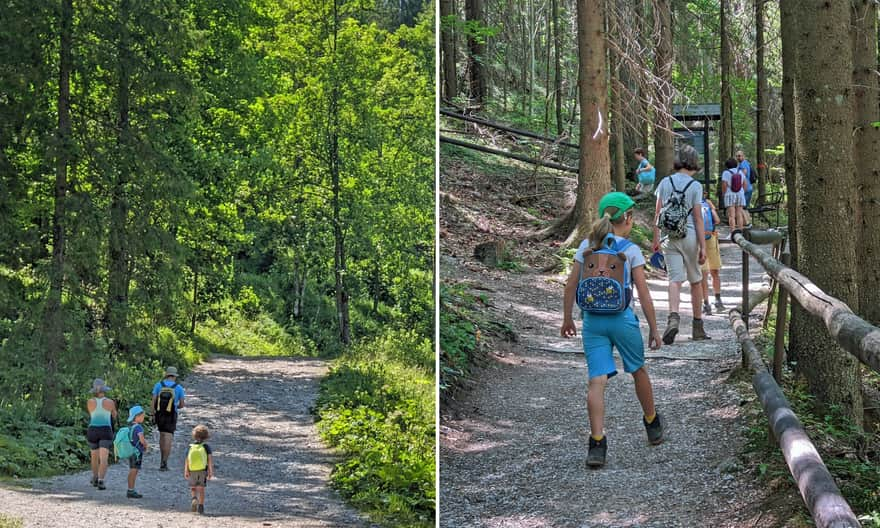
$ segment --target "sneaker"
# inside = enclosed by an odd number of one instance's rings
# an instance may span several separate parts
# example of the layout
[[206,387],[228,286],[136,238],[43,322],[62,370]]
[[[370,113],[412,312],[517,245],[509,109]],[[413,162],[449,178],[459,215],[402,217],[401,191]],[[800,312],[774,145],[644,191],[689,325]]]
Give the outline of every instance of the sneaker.
[[191,501],[191,512],[196,512],[197,510],[198,502],[196,498],[194,496]]
[[197,508],[198,514],[204,514],[204,505],[200,504],[199,504]]
[[643,415],[643,423],[646,429],[649,443],[653,445],[659,445],[663,440],[663,428],[660,414],[656,413],[654,420],[649,424]]
[[97,487],[98,483],[98,478],[95,476],[93,476],[90,482],[93,487]]
[[127,498],[133,498],[137,499],[143,497],[143,495],[134,490],[127,490],[126,494]]
[[595,468],[601,467],[605,464],[607,448],[607,437],[603,437],[601,441],[597,441],[590,435],[589,441],[588,454],[586,464],[588,467]]
[[704,301],[702,308],[703,313],[706,315],[712,315],[712,311],[711,307],[708,302],[709,301]]
[[104,490],[107,488],[106,487],[103,481],[104,480],[97,480],[96,483],[96,488],[99,490]]
[[160,464],[159,472],[160,471],[168,471],[167,461],[162,461]]

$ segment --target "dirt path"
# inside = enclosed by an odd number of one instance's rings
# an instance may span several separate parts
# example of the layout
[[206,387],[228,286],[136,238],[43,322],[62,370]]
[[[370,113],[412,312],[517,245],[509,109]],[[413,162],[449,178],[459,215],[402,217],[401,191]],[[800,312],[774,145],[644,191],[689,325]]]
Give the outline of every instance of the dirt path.
[[[168,472],[159,472],[158,432],[154,430],[136,487],[145,497],[139,500],[125,498],[127,465],[113,464],[107,473],[107,490],[99,491],[89,485],[90,471],[43,480],[33,480],[31,490],[0,488],[0,511],[25,519],[25,526],[77,528],[112,527],[243,527],[256,526],[293,527],[370,526],[327,485],[334,457],[320,442],[309,408],[314,404],[320,378],[326,371],[326,362],[315,359],[283,359],[216,357],[200,366],[182,382],[187,391],[187,407],[181,411]],[[196,423],[206,423],[213,434],[209,442],[214,451],[216,478],[208,483],[205,516],[189,513],[189,491],[183,476],[184,453],[190,438],[189,433]]]
[[[739,391],[727,379],[740,360],[738,348],[726,317],[715,315],[704,318],[711,341],[691,342],[689,287],[682,294],[682,329],[674,344],[646,354],[658,409],[666,419],[666,441],[656,448],[648,445],[632,380],[616,359],[620,374],[610,380],[606,394],[606,431],[609,441],[607,466],[599,470],[585,469],[588,422],[585,400],[587,374],[580,341],[559,338],[563,278],[558,275],[480,270],[447,260],[444,275],[477,281],[490,292],[495,320],[509,321],[521,339],[486,369],[468,394],[448,413],[441,429],[441,526],[498,528],[529,527],[733,527],[774,526],[774,513],[760,511],[766,492],[736,458],[744,440],[741,402],[755,394]],[[737,303],[741,270],[739,248],[723,244],[722,297],[728,308]],[[661,333],[668,313],[665,279],[649,280]],[[752,260],[752,288],[758,288],[761,267]],[[640,309],[636,309],[645,337],[648,330]]]

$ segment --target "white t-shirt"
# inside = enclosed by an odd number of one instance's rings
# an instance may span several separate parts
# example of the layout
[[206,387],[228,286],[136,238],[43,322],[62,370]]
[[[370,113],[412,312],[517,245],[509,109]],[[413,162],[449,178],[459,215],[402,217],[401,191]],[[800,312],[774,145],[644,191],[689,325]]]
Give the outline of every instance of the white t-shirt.
[[[675,187],[679,192],[683,192],[689,181],[693,181],[684,193],[684,200],[689,211],[692,211],[694,206],[699,205],[702,200],[703,191],[701,183],[686,174],[677,172],[662,179],[654,194],[660,199],[661,207],[665,205],[667,200],[673,193],[673,182]],[[695,229],[693,215],[692,213],[687,216],[687,227],[691,229]]]
[[727,183],[727,190],[725,194],[733,194],[742,193],[744,198],[745,188],[747,177],[744,178],[742,184],[740,191],[732,191],[732,179],[735,169],[726,169],[722,174],[722,181]]
[[[638,245],[632,242],[623,252],[630,266],[630,271],[639,266],[644,266],[646,261]],[[586,249],[590,249],[591,245],[589,240],[583,240],[579,246],[575,254],[574,259],[583,265],[584,259],[583,255]],[[615,235],[615,238],[618,243],[627,239]],[[632,280],[631,273],[630,274],[630,281]],[[625,288],[631,285],[624,285]]]

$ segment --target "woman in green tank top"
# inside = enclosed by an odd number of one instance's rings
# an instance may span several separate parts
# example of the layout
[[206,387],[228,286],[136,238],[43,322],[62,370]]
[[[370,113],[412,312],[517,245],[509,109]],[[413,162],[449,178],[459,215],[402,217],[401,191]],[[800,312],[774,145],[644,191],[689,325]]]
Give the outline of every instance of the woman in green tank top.
[[111,420],[117,416],[116,404],[113,400],[105,397],[105,392],[110,390],[110,387],[106,386],[103,379],[97,378],[93,383],[91,391],[95,396],[87,401],[87,407],[90,417],[89,426],[87,430],[87,442],[90,448],[90,457],[92,473],[91,484],[101,490],[105,489],[104,480],[107,471],[109,452],[112,447],[114,438]]

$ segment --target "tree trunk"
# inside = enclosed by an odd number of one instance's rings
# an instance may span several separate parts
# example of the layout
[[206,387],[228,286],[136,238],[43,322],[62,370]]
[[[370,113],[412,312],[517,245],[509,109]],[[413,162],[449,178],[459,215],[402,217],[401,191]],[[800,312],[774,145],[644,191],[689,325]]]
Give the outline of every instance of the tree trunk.
[[340,342],[347,346],[351,340],[350,332],[349,297],[345,284],[346,269],[345,236],[341,211],[341,199],[339,141],[339,78],[336,61],[338,22],[338,7],[337,0],[333,1],[333,22],[332,47],[333,59],[331,75],[331,89],[328,114],[329,120],[328,154],[329,170],[331,176],[334,248],[334,268],[336,308]]
[[198,297],[199,292],[198,287],[199,276],[198,271],[198,265],[192,267],[193,275],[193,289],[192,293],[193,297],[193,305],[191,319],[190,334],[194,335],[196,327],[199,310]]
[[721,73],[721,113],[719,143],[718,174],[722,173],[724,169],[724,162],[733,156],[734,145],[733,140],[733,110],[730,79],[731,69],[731,47],[728,27],[729,23],[729,0],[721,0],[720,27],[721,53],[720,63]]
[[[468,94],[471,106],[482,107],[487,92],[486,77],[483,63],[484,59],[485,46],[482,40],[470,35],[467,37],[468,53]],[[466,0],[466,21],[482,26],[484,22],[483,11],[483,0]]]
[[[877,156],[880,151],[880,130],[871,124],[880,121],[880,108],[878,104],[878,79],[874,69],[877,64],[877,7],[872,0],[853,0],[852,5],[852,24],[853,76],[854,98],[853,102],[854,154],[856,174],[856,185],[860,211],[855,223],[859,232],[857,247],[857,263],[875,263],[880,261],[880,232],[876,229],[880,222],[880,161]],[[875,325],[880,323],[880,303],[876,302],[880,284],[880,270],[874,265],[860,266],[858,277],[858,287],[860,294],[858,314]]]
[[[797,270],[798,250],[796,234],[798,230],[797,214],[798,210],[797,195],[797,182],[798,176],[796,150],[796,113],[794,107],[794,92],[796,65],[796,49],[798,41],[794,11],[797,7],[796,0],[780,0],[780,24],[782,40],[782,66],[783,70],[782,85],[784,137],[785,153],[785,181],[787,196],[788,230],[790,234],[789,243],[792,267]],[[799,350],[798,336],[802,334],[801,326],[809,324],[809,315],[794,301],[791,305],[791,317],[789,327],[789,349],[786,358],[790,365],[797,362]]]
[[58,128],[56,134],[56,175],[54,189],[54,205],[52,221],[53,245],[50,272],[50,284],[45,307],[45,353],[44,360],[46,375],[41,404],[40,415],[44,421],[51,423],[57,420],[59,387],[57,374],[59,358],[63,355],[66,345],[62,295],[65,279],[65,232],[66,224],[67,175],[72,139],[70,115],[70,78],[72,63],[73,0],[62,0],[61,5],[59,25],[60,29],[58,112]]
[[453,21],[455,20],[455,7],[454,0],[440,0],[441,32],[441,57],[443,69],[443,85],[444,91],[442,95],[446,100],[451,100],[457,96],[457,84],[456,61],[454,39],[455,38]]
[[[851,96],[852,58],[850,34],[850,7],[847,2],[803,1],[794,12],[799,36],[797,48],[797,74],[795,88],[796,123],[799,213],[798,218],[798,250],[799,270],[825,292],[858,311],[858,292],[856,286],[856,237],[840,236],[841,230],[853,224],[857,209],[852,198],[857,194],[854,177]],[[806,378],[811,392],[822,408],[837,404],[844,415],[857,424],[862,424],[863,415],[859,366],[855,359],[841,349],[822,326],[813,324],[801,328],[798,369]]]
[[[624,123],[621,98],[623,88],[620,79],[620,60],[613,50],[609,55],[611,89],[610,93],[611,97],[610,106],[612,128],[610,141],[612,142],[613,150],[612,178],[615,190],[625,192],[625,178],[626,174],[624,148]],[[611,17],[608,21],[608,27],[612,38],[619,38],[620,26],[618,21]]]
[[129,250],[127,228],[129,207],[126,196],[130,172],[132,168],[130,153],[131,149],[130,124],[130,69],[132,60],[130,51],[127,25],[130,17],[128,0],[122,0],[117,14],[118,18],[117,49],[118,57],[117,116],[117,151],[114,182],[111,191],[109,238],[109,261],[107,309],[108,327],[112,340],[113,349],[118,353],[124,353],[128,345],[127,313],[128,309],[130,248]]
[[674,148],[672,125],[670,117],[673,93],[672,79],[673,57],[671,18],[671,5],[669,0],[653,0],[654,20],[657,25],[655,32],[658,36],[655,51],[655,75],[659,78],[661,83],[657,95],[657,106],[663,110],[656,113],[654,127],[655,156],[656,177],[658,182],[664,177],[673,172]]
[[765,153],[766,131],[768,82],[764,63],[765,53],[764,24],[764,4],[767,0],[755,0],[756,61],[757,90],[756,97],[756,154],[755,158],[758,177],[757,188],[757,204],[763,203],[766,192],[766,186],[767,172],[765,160]]
[[[649,132],[650,112],[652,111],[644,99],[645,95],[641,92],[641,88],[639,88],[635,109],[638,113],[638,140],[636,143],[639,147],[644,148],[647,155],[650,139]],[[638,36],[639,48],[644,50],[648,49],[648,35],[650,32],[650,27],[642,27],[638,28]],[[637,20],[645,20],[645,0],[637,0],[633,3]]]
[[554,47],[554,59],[555,63],[554,72],[554,93],[557,135],[561,136],[564,131],[563,125],[562,90],[562,78],[560,52],[561,44],[561,40],[559,26],[559,13],[558,4],[559,0],[551,0],[552,17],[553,25],[552,24]]
[[580,136],[578,187],[575,206],[562,225],[571,230],[565,243],[578,242],[587,236],[590,225],[596,217],[595,211],[600,198],[610,190],[610,165],[608,144],[606,98],[607,93],[605,39],[603,27],[604,15],[604,3],[587,0],[577,0],[579,64]]

